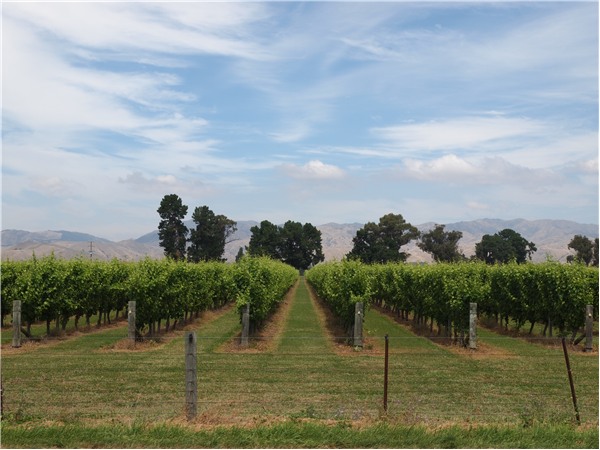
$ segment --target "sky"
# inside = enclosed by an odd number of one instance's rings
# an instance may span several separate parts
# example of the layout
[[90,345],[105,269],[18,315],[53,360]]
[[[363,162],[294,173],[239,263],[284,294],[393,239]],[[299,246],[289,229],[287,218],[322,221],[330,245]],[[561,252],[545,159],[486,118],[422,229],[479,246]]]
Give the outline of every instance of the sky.
[[559,219],[598,224],[599,2],[488,3],[332,2],[52,3],[2,3],[2,229],[81,231],[112,240],[136,238],[157,228],[159,203],[166,194],[178,194],[191,213],[203,204],[233,220],[267,220],[278,224],[291,220],[315,225],[374,221],[389,213],[400,214],[413,225],[426,222],[447,223],[485,218]]

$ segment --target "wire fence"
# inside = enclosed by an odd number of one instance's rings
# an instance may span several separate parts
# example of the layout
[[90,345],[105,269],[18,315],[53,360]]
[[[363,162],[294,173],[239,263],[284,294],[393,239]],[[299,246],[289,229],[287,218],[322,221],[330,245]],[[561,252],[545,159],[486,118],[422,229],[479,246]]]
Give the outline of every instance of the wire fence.
[[[254,349],[236,351],[234,343],[226,350],[214,348],[217,342],[236,341],[233,336],[197,336],[195,367],[197,382],[196,420],[218,423],[232,423],[277,417],[327,420],[368,420],[382,417],[407,423],[468,422],[504,422],[530,424],[537,422],[574,422],[576,418],[564,354],[555,348],[523,343],[523,339],[504,337],[478,338],[478,343],[489,343],[486,351],[469,351],[454,345],[436,345],[436,337],[425,340],[421,337],[389,337],[388,382],[384,387],[385,352],[381,347],[384,337],[370,337],[374,348],[357,351],[340,343],[349,337],[258,337],[255,341],[272,341],[273,345],[266,351]],[[137,347],[115,350],[110,346],[128,337],[89,335],[75,338],[49,338],[50,345],[6,353],[2,358],[2,418],[12,420],[139,419],[148,420],[185,419],[190,411],[187,399],[185,340],[182,336],[161,337],[155,347],[149,346],[150,338]],[[597,354],[572,354],[570,359],[578,411],[583,423],[599,423],[598,358]]]

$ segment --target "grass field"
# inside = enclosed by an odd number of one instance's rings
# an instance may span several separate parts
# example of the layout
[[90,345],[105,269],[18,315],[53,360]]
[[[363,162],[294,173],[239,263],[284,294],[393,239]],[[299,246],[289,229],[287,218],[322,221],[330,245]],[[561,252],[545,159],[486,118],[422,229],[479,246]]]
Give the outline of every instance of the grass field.
[[[513,339],[479,328],[479,350],[471,351],[445,346],[417,335],[385,314],[371,309],[365,316],[366,347],[361,353],[330,338],[339,333],[332,326],[328,311],[312,297],[301,278],[283,325],[266,350],[229,351],[226,343],[240,331],[239,315],[233,310],[207,316],[188,327],[197,331],[198,351],[198,417],[188,425],[184,413],[184,344],[181,332],[129,349],[122,342],[127,333],[125,325],[47,345],[32,344],[18,351],[2,352],[2,380],[5,390],[5,411],[1,445],[11,447],[69,446],[86,447],[96,439],[105,447],[163,446],[238,447],[313,447],[330,445],[340,447],[598,447],[598,354],[571,354],[571,361],[582,424],[576,427],[563,351]],[[384,362],[383,335],[390,335],[388,414],[382,410]]]

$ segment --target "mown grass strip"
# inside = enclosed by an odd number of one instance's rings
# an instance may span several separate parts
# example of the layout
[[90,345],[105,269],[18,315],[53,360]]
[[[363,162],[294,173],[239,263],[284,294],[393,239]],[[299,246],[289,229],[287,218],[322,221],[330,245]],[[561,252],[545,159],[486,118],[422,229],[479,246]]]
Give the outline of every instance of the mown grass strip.
[[431,429],[421,426],[406,427],[381,423],[359,429],[344,421],[332,426],[321,423],[303,422],[299,423],[290,421],[268,426],[259,426],[255,428],[221,427],[210,430],[195,430],[186,427],[173,425],[148,425],[144,424],[104,426],[66,425],[23,427],[4,426],[2,430],[2,444],[4,448],[207,448],[429,448],[597,448],[599,436],[597,428],[580,429],[569,426],[538,426],[527,428],[504,426],[481,426],[469,428],[455,425],[439,429]]
[[301,277],[293,302],[292,307],[284,328],[281,341],[278,348],[279,353],[309,353],[324,352],[331,349],[327,343],[314,306],[311,300],[308,289],[305,282],[304,277]]

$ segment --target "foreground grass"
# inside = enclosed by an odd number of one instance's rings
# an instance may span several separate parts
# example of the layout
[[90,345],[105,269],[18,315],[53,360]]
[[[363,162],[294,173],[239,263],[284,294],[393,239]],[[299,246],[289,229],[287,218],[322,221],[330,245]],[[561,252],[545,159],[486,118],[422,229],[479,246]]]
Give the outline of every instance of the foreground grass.
[[[388,419],[395,424],[427,426],[432,429],[459,423],[506,426],[558,426],[574,420],[568,380],[562,351],[502,337],[481,329],[482,350],[475,351],[441,346],[438,341],[415,336],[405,324],[401,326],[375,310],[366,313],[365,330],[376,344],[372,351],[353,351],[350,346],[345,353],[333,348],[324,325],[301,280],[281,333],[276,336],[278,345],[268,352],[225,352],[220,345],[240,330],[239,316],[234,309],[211,321],[200,321],[197,328],[198,417],[211,426],[225,425],[230,427],[286,420],[314,420],[326,422],[376,423],[382,412],[384,362],[381,336],[390,335]],[[54,345],[2,355],[2,379],[5,390],[5,412],[9,425],[36,425],[45,421],[100,423],[139,421],[157,423],[161,421],[180,420],[185,416],[185,386],[184,341],[182,336],[167,338],[133,351],[120,351],[115,346],[126,333],[124,329],[115,329],[67,340]],[[582,423],[598,426],[598,356],[580,354],[571,359]]]
[[524,428],[504,426],[480,426],[467,428],[455,425],[437,429],[429,429],[423,426],[398,426],[381,423],[357,429],[347,422],[340,422],[335,425],[311,422],[284,422],[273,425],[252,428],[232,427],[218,427],[207,430],[194,430],[189,427],[174,425],[149,425],[145,424],[88,426],[81,424],[24,427],[2,426],[2,448],[236,448],[465,448],[597,448],[599,436],[597,428],[580,429],[566,425]]

